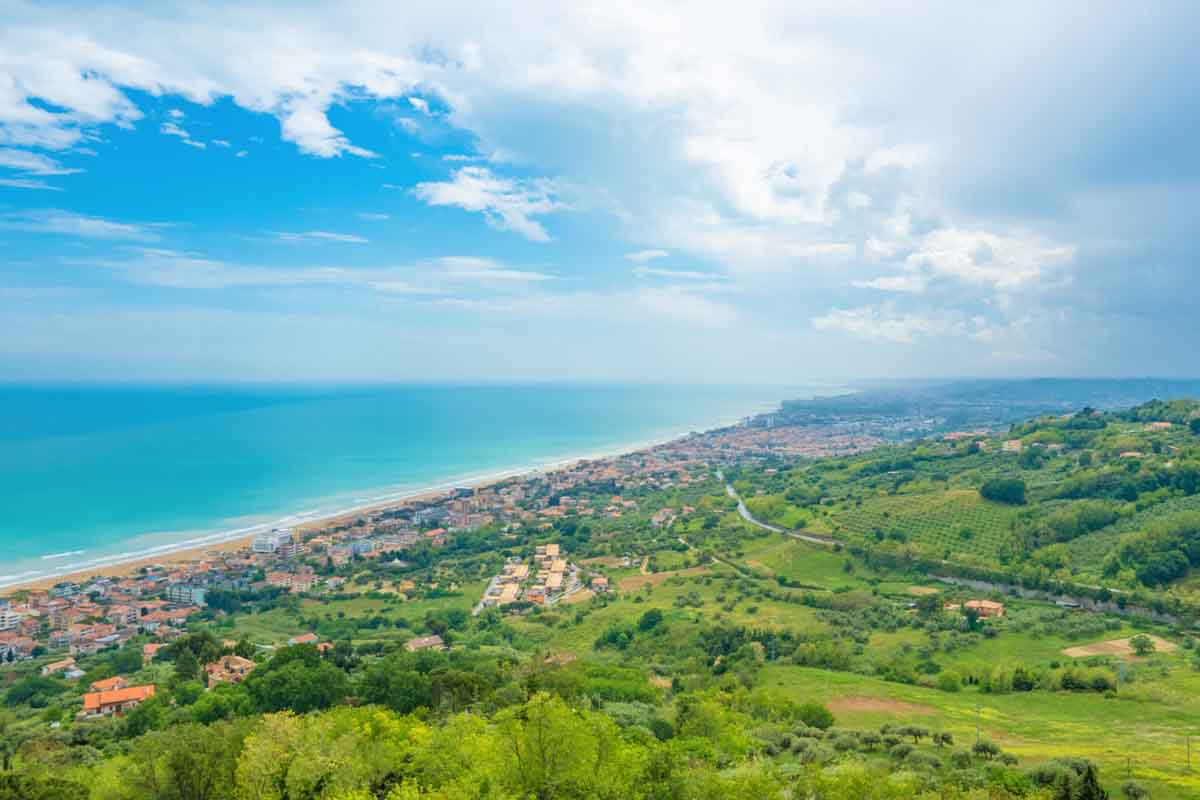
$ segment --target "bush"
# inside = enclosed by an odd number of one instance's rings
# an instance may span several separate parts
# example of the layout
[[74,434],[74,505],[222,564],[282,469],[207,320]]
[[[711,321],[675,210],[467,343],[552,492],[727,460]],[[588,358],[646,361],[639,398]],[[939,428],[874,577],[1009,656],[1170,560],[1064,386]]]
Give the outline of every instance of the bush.
[[939,674],[937,681],[937,688],[946,692],[958,692],[961,687],[961,681],[957,673],[950,671],[946,671]]
[[1138,800],[1149,797],[1149,791],[1140,784],[1132,780],[1127,780],[1121,786],[1122,795],[1129,800]]

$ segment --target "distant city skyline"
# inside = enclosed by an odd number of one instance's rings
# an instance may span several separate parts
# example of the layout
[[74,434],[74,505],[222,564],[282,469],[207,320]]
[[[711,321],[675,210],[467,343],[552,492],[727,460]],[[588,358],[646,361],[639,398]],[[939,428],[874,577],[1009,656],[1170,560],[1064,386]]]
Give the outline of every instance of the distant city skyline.
[[593,6],[362,3],[95,4],[9,2],[0,15],[0,374],[7,380],[178,381],[609,381],[783,384],[910,376],[1195,375],[1196,233],[1200,154],[1196,147],[1199,6],[1178,1],[1097,9],[1091,4],[687,4],[604,3]]

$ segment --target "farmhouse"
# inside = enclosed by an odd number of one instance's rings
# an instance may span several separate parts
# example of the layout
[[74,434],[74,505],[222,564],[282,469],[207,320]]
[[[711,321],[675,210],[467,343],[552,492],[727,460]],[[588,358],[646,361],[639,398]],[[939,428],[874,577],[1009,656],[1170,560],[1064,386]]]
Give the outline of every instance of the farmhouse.
[[257,666],[254,661],[235,655],[226,655],[215,662],[204,665],[209,688],[221,683],[238,684]]
[[420,637],[409,640],[405,645],[406,650],[410,652],[415,652],[428,649],[441,650],[445,649],[445,645],[443,639],[438,635],[430,635],[432,636]]
[[965,609],[975,609],[981,618],[996,618],[1003,617],[1005,613],[1005,607],[1003,603],[987,600],[968,600],[963,605]]

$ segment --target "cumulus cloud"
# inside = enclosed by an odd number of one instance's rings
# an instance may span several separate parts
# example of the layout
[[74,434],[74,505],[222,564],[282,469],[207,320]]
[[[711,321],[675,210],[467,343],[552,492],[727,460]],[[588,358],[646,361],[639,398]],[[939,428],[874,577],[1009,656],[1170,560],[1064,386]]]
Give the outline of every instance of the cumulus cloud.
[[944,315],[931,315],[898,311],[886,305],[869,305],[858,308],[842,309],[831,309],[828,313],[810,320],[815,330],[839,332],[870,341],[910,344],[921,337],[936,337],[966,334],[969,329],[969,322]]
[[567,205],[558,199],[558,189],[553,181],[543,178],[523,180],[498,177],[488,168],[471,166],[458,169],[449,181],[419,183],[413,190],[414,196],[432,206],[454,206],[469,211],[482,213],[489,224],[498,229],[515,232],[532,241],[545,242],[550,240],[549,234],[535,218],[566,209]]
[[[334,127],[341,110],[382,101],[422,114],[436,97],[437,119],[464,135],[458,147],[487,157],[448,155],[451,177],[422,182],[412,191],[425,203],[479,213],[492,227],[547,242],[546,217],[564,211],[603,208],[623,241],[652,242],[697,275],[710,267],[750,286],[780,329],[815,316],[827,331],[874,331],[875,341],[933,342],[967,332],[978,341],[974,313],[1013,314],[1003,304],[1057,310],[1035,334],[1050,339],[1079,335],[1080,303],[1125,326],[1128,340],[1153,344],[1159,335],[1145,320],[1179,319],[1185,342],[1189,315],[1197,300],[1193,209],[1200,158],[1178,132],[1195,129],[1200,113],[1177,98],[1191,96],[1196,26],[1188,4],[1170,2],[1096,16],[1088,4],[999,4],[965,14],[960,3],[934,1],[915,17],[895,7],[752,2],[694,12],[620,0],[564,16],[550,2],[525,14],[451,1],[431,6],[352,0],[332,14],[323,6],[287,7],[258,0],[213,14],[164,6],[133,9],[81,6],[64,15],[51,4],[17,4],[0,30],[0,146],[16,152],[61,151],[142,121],[144,95],[206,105],[220,100],[277,119],[281,137],[311,157],[372,156],[358,130]],[[1105,255],[1097,242],[1150,242],[1137,262]],[[36,173],[19,173],[0,182],[14,188],[50,188]],[[868,292],[888,292],[897,305],[862,305]],[[174,108],[169,123],[184,132],[184,115]]]

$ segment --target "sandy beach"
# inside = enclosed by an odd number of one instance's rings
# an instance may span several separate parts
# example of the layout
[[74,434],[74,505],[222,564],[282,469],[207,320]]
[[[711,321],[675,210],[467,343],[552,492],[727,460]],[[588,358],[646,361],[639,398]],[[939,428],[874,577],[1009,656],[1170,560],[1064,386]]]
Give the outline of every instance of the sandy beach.
[[[508,470],[479,477],[447,482],[407,494],[398,494],[377,502],[340,510],[287,526],[301,533],[322,529],[368,514],[401,507],[408,504],[436,499],[456,487],[480,489],[513,479],[568,469],[580,463],[618,457],[645,450],[677,440],[686,435],[682,433],[651,442],[627,445],[603,452],[557,460],[542,465]],[[46,589],[62,581],[81,582],[94,577],[128,577],[149,566],[170,566],[193,562],[217,555],[239,551],[249,547],[256,533],[242,535],[195,546],[182,546],[144,557],[118,561],[105,565],[35,577],[0,587],[0,597],[22,590]],[[719,424],[712,429],[726,427]]]

